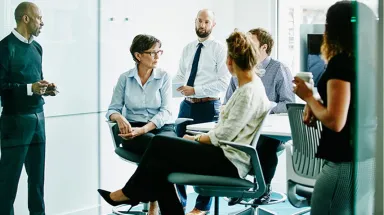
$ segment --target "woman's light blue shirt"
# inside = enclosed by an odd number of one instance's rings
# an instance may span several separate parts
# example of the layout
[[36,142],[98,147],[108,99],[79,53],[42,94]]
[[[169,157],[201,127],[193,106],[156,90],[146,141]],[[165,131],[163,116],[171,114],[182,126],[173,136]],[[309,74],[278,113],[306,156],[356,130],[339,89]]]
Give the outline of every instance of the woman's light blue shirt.
[[167,72],[159,68],[154,68],[151,75],[145,84],[143,86],[141,83],[137,68],[136,67],[124,73],[119,78],[117,84],[114,89],[112,100],[106,115],[107,119],[110,120],[110,114],[117,113],[123,114],[129,122],[145,122],[143,123],[153,122],[157,128],[161,128],[164,124],[168,124],[171,119],[170,103],[171,99],[171,80]]

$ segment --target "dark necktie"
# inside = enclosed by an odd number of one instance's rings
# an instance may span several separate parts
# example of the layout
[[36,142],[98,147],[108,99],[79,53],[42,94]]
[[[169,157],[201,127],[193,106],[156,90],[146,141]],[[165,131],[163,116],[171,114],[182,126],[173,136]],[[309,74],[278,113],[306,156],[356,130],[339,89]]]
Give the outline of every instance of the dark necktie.
[[192,86],[193,88],[197,72],[199,60],[201,52],[201,47],[202,49],[203,45],[202,43],[199,43],[193,61],[191,72],[189,78],[187,82],[187,86]]

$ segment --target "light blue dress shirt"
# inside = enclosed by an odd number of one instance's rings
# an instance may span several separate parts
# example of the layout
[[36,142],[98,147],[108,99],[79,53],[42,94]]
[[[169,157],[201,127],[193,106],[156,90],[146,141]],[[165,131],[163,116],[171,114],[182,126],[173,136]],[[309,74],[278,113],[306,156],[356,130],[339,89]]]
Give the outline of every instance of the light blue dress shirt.
[[161,128],[165,124],[170,123],[171,117],[170,105],[171,95],[171,80],[168,74],[164,70],[157,68],[153,69],[152,74],[144,85],[142,85],[139,77],[137,68],[136,67],[124,73],[119,78],[116,86],[114,89],[112,100],[106,115],[107,119],[110,120],[110,114],[117,113],[123,114],[129,122],[142,122],[144,123],[153,122],[157,128]]
[[[258,73],[264,85],[267,96],[270,101],[277,103],[277,106],[272,109],[271,113],[287,113],[286,103],[295,103],[295,95],[293,92],[293,84],[292,82],[293,78],[291,73],[289,69],[282,63],[278,61],[273,59],[269,56],[261,62],[258,66],[259,73]],[[230,84],[227,90],[224,103],[225,105],[238,87],[238,82],[237,78],[233,76],[231,79]]]

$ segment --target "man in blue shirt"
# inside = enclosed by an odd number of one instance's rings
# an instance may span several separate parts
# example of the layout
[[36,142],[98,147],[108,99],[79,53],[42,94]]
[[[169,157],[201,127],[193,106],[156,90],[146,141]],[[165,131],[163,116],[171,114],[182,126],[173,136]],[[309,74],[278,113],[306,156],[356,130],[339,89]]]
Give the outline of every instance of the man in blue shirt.
[[[264,85],[269,100],[277,103],[277,106],[272,109],[271,113],[286,113],[287,111],[286,104],[295,102],[295,96],[292,90],[293,88],[292,82],[293,78],[288,68],[280,62],[270,57],[274,42],[272,37],[266,30],[259,28],[248,31],[252,34],[252,39],[259,50],[260,55],[259,59],[258,74]],[[260,204],[267,203],[270,201],[271,188],[270,184],[275,173],[278,160],[276,153],[281,142],[277,140],[263,136],[260,136],[257,146],[257,150],[259,157],[265,181],[268,188],[266,193],[256,201]],[[224,104],[225,105],[239,85],[236,77],[231,77],[230,85],[227,90]]]

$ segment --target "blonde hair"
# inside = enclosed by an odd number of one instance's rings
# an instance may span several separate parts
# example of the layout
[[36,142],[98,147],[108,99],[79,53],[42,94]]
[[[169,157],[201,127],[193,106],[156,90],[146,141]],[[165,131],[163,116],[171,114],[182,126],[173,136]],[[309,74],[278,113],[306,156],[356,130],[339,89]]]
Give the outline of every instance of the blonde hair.
[[234,31],[226,40],[228,48],[228,56],[230,56],[234,61],[239,68],[243,70],[252,70],[257,64],[259,55],[258,50],[255,46],[249,34],[246,34],[238,31]]

